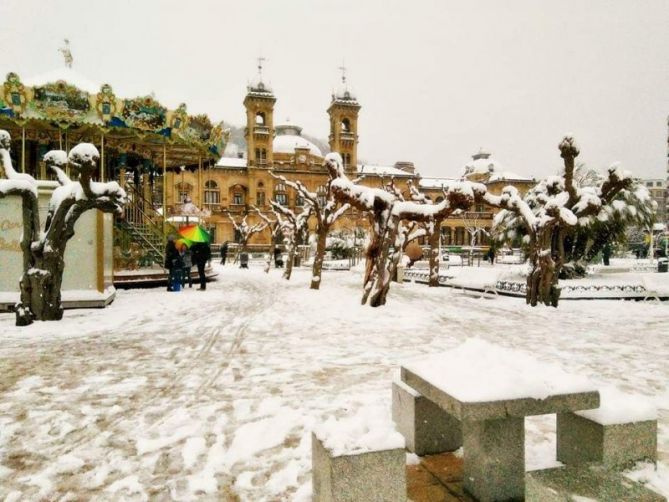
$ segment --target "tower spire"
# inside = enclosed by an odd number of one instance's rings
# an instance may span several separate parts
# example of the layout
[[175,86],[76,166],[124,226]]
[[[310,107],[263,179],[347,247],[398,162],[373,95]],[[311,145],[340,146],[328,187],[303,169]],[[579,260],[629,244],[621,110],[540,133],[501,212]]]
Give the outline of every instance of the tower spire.
[[266,60],[267,59],[261,56],[260,56],[257,58],[257,62],[258,74],[259,82],[262,82],[262,76],[263,64]]
[[64,46],[58,49],[62,54],[64,58],[64,60],[66,67],[71,68],[72,68],[73,61],[73,57],[70,48],[69,41],[66,37],[64,40]]
[[342,78],[342,83],[345,87],[346,83],[346,71],[347,69],[345,65],[344,61],[342,61],[342,65],[339,67],[338,68],[342,73],[341,80]]

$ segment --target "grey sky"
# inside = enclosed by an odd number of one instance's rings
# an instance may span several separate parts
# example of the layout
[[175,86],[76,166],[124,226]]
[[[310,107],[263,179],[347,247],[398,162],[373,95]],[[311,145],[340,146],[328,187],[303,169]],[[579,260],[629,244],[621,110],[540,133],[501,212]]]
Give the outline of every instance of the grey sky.
[[451,1],[368,1],[356,0],[190,1],[0,0],[0,70],[2,78],[9,71],[17,71],[24,78],[62,66],[62,57],[57,51],[63,37],[71,38],[75,69],[92,80],[111,83],[118,95],[154,94],[170,107],[185,100],[191,113],[207,112],[212,118],[241,126],[245,118],[242,104],[247,80],[255,75],[255,59],[260,53],[268,59],[265,73],[277,96],[276,121],[289,118],[313,136],[328,137],[327,105],[340,76],[337,68],[345,58],[349,80],[362,105],[359,129],[361,158],[378,164],[412,159],[423,176],[457,175],[471,154],[484,145],[511,171],[537,175],[548,174],[561,165],[557,145],[564,132],[573,132],[582,148],[580,160],[601,169],[618,160],[641,176],[666,177],[669,100],[669,0]]

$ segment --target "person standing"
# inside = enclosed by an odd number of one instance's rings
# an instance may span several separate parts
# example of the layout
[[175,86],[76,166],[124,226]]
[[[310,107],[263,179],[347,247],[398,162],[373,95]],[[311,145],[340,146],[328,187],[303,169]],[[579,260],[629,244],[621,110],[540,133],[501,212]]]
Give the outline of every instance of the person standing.
[[187,281],[190,289],[192,287],[193,283],[191,275],[192,263],[192,258],[191,251],[185,244],[182,253],[183,266],[181,282],[183,289]]
[[180,255],[175,243],[175,237],[169,234],[165,251],[165,267],[168,271],[168,278],[167,291],[174,291],[176,285],[181,279],[180,275],[182,266]]
[[206,290],[206,280],[205,269],[206,263],[211,259],[211,250],[209,244],[204,242],[196,242],[191,248],[192,261],[197,267],[199,278],[200,286],[199,290]]
[[228,241],[225,241],[222,245],[220,249],[221,259],[221,265],[225,265],[227,256],[228,248]]

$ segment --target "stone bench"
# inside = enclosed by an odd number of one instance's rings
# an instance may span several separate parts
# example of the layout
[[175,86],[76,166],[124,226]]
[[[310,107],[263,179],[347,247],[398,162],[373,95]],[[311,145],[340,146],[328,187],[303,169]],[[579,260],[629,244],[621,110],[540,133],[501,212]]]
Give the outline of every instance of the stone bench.
[[406,502],[407,493],[406,480],[406,456],[404,439],[395,429],[388,416],[385,421],[376,419],[366,422],[368,417],[357,416],[348,419],[340,420],[331,419],[312,432],[312,464],[313,502]]
[[601,397],[600,407],[594,410],[559,413],[557,417],[557,459],[564,464],[578,464],[592,462],[599,462],[610,468],[624,468],[638,461],[647,460],[655,462],[657,458],[657,420],[655,407],[641,398],[624,394],[614,389],[604,389],[600,391]]
[[458,450],[462,445],[462,429],[460,421],[404,383],[395,381],[392,385],[392,417],[398,430],[405,438],[407,450],[420,456]]
[[526,502],[571,502],[578,501],[603,502],[625,501],[644,502],[666,502],[666,498],[636,482],[625,477],[620,473],[608,470],[603,465],[588,465],[560,467],[529,472],[526,477]]
[[410,362],[401,368],[401,378],[403,382],[461,423],[464,454],[464,489],[482,502],[521,500],[525,497],[525,439],[524,418],[528,416],[575,411],[596,408],[599,404],[599,392],[587,379],[567,374],[559,367],[537,361],[527,354],[495,346],[479,340],[469,340],[460,346],[445,353]]

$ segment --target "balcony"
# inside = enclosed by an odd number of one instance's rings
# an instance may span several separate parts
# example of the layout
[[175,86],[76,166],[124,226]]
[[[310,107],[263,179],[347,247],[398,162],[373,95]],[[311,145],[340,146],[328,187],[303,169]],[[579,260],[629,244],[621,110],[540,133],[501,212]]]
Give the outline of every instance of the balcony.
[[259,136],[267,136],[271,133],[269,127],[265,126],[254,126],[253,131],[254,135]]
[[340,135],[340,140],[343,142],[355,142],[357,136],[353,133],[347,132],[341,132]]

